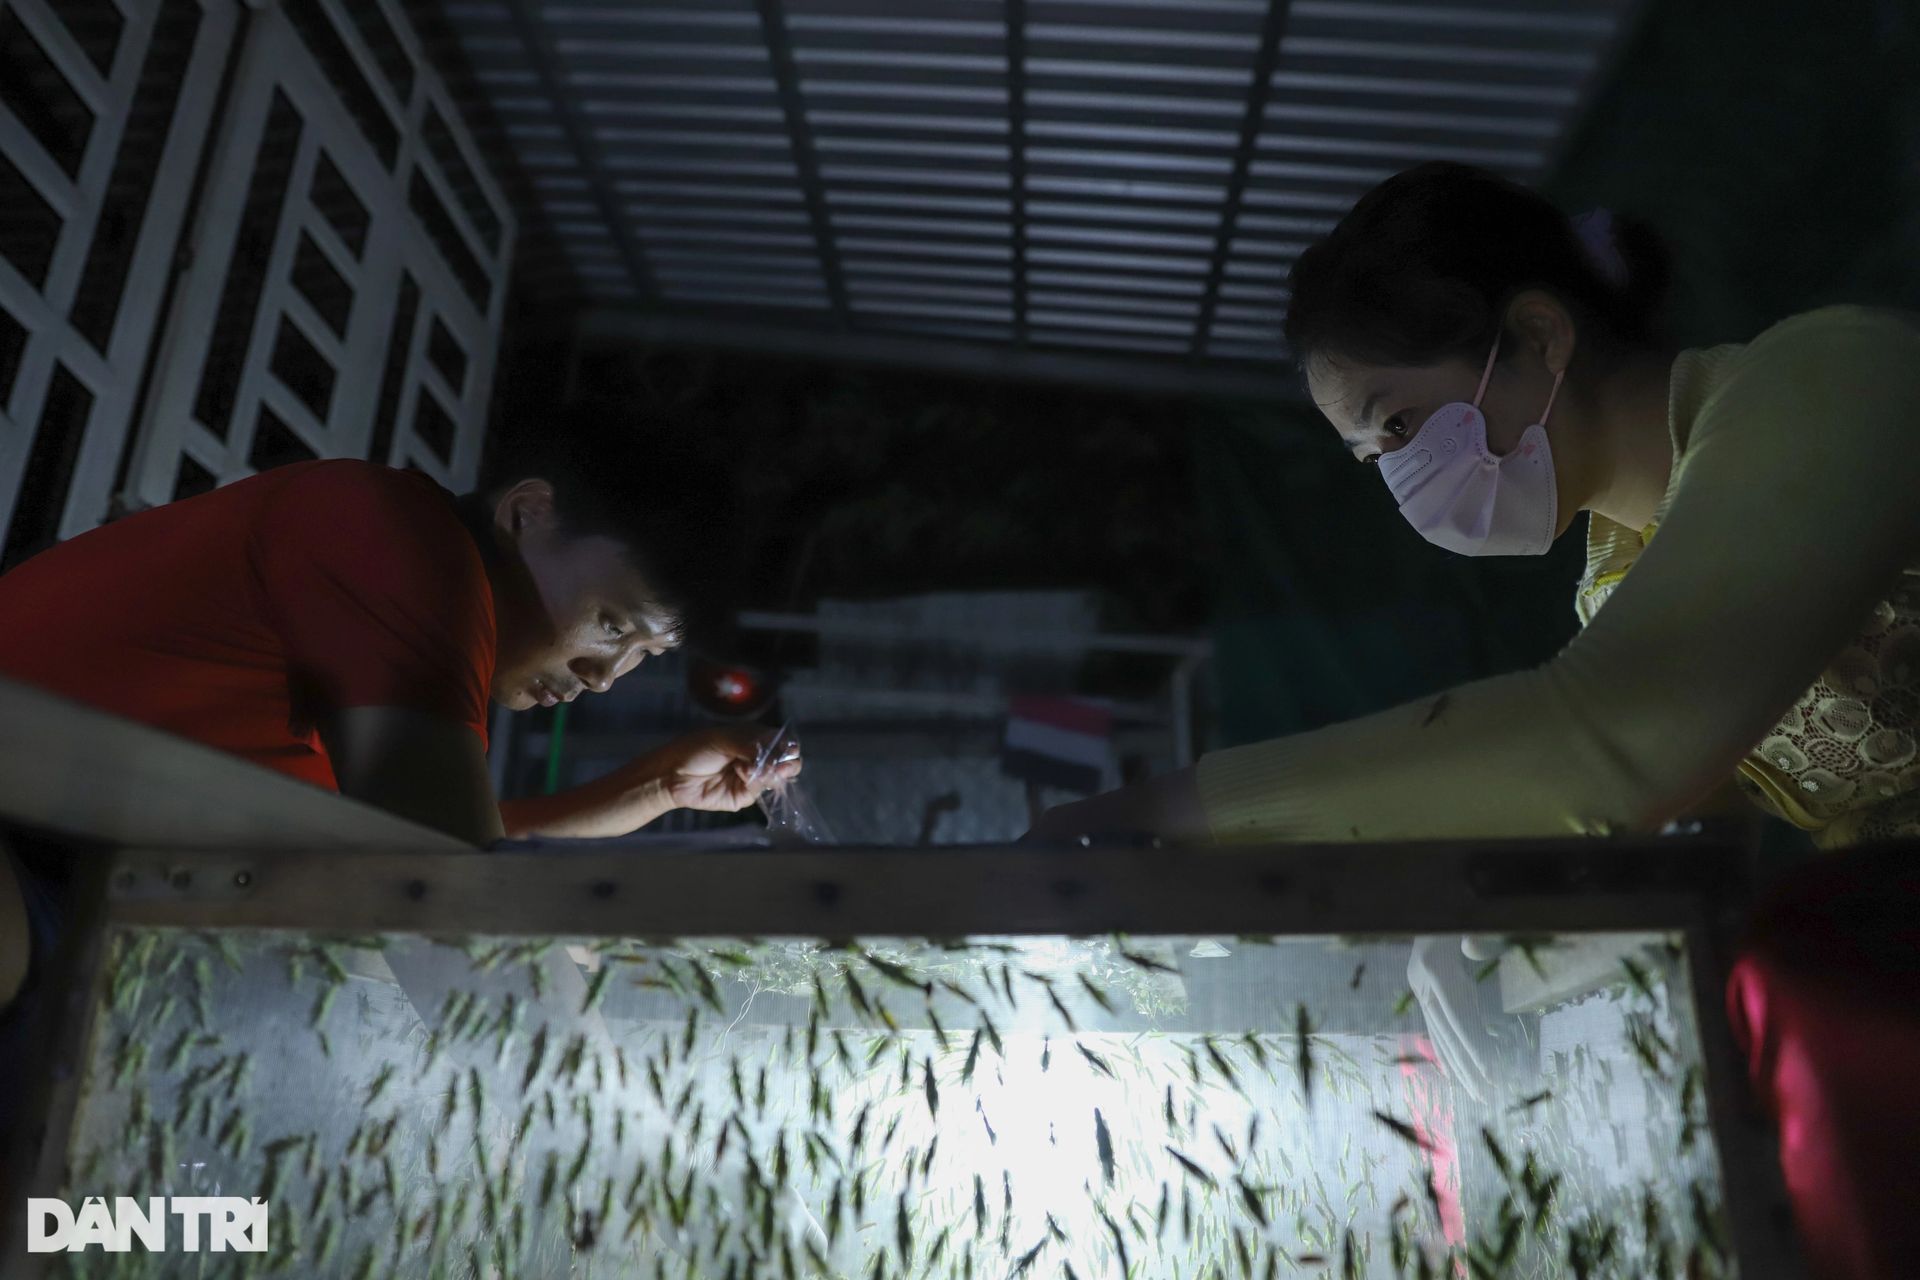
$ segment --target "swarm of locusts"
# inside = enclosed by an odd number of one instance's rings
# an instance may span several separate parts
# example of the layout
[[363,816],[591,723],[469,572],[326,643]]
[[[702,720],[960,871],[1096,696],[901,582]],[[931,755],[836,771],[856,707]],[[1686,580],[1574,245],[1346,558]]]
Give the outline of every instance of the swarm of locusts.
[[395,1277],[633,1277],[651,1280],[1274,1280],[1281,1278],[1731,1275],[1699,1075],[1668,1007],[1667,972],[1651,961],[1622,976],[1628,1033],[1646,1076],[1649,1122],[1670,1148],[1630,1187],[1597,1169],[1580,1127],[1610,1100],[1582,1061],[1553,1068],[1484,1112],[1454,1102],[1421,1036],[1324,1031],[1321,1017],[1274,983],[1258,1028],[1234,1032],[1190,1029],[1176,950],[1150,939],[976,939],[953,941],[424,939],[123,931],[112,937],[71,1169],[72,1195],[249,1195],[271,1203],[266,1255],[68,1255],[74,1274]]

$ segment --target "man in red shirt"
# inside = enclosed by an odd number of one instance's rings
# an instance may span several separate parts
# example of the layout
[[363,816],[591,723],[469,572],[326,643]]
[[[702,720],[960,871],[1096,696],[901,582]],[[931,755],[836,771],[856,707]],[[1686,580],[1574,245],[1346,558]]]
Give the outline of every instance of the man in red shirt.
[[[728,506],[721,483],[628,423],[580,414],[504,463],[481,493],[457,498],[420,473],[345,460],[292,464],[98,528],[42,553],[0,578],[0,674],[211,746],[485,846],[504,835],[611,836],[634,830],[675,807],[734,811],[751,803],[765,779],[749,776],[763,735],[719,729],[680,738],[589,785],[556,795],[496,802],[485,761],[489,698],[515,710],[573,700],[681,643],[691,607],[726,569],[716,551]],[[0,882],[0,1007],[18,986],[26,951],[15,885]],[[788,777],[799,770],[797,754],[777,766]]]

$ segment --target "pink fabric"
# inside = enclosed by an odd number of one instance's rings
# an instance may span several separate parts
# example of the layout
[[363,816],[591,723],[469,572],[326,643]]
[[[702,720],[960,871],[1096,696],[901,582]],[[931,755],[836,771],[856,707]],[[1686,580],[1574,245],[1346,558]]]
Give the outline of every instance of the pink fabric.
[[[1453,1113],[1445,1091],[1435,1086],[1439,1075],[1436,1054],[1425,1036],[1404,1034],[1400,1039],[1401,1070],[1414,1129],[1428,1148],[1443,1234],[1450,1248],[1465,1249],[1466,1233],[1461,1197],[1460,1170]],[[1434,1065],[1429,1069],[1403,1059],[1419,1057]]]
[[1920,1275],[1920,1014],[1911,1008],[1858,997],[1843,987],[1790,973],[1785,966],[1749,953],[1734,965],[1726,993],[1733,1034],[1744,1052],[1754,1092],[1778,1123],[1782,1171],[1810,1269],[1821,1280],[1909,1280]]

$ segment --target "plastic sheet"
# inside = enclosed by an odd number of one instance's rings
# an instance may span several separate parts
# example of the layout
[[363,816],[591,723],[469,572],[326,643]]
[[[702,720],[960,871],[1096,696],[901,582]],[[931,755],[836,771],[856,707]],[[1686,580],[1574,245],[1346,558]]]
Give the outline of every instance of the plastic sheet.
[[782,760],[787,748],[798,744],[790,721],[761,748],[754,765],[753,777],[768,779],[768,784],[756,801],[766,818],[768,837],[774,844],[838,844],[837,840],[822,818],[799,779],[773,775],[774,767]]

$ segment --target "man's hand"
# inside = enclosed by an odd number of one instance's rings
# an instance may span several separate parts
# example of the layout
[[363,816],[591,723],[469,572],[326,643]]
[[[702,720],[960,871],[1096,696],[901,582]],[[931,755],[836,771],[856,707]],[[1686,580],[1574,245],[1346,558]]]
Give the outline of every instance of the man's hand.
[[798,744],[787,739],[778,746],[758,775],[753,771],[757,758],[776,740],[775,732],[711,729],[681,736],[644,758],[663,770],[660,777],[670,807],[725,812],[737,811],[747,806],[778,779],[796,777],[802,768]]
[[772,730],[715,728],[682,736],[595,781],[562,793],[501,802],[499,807],[506,834],[513,839],[533,835],[573,838],[601,838],[629,834],[673,809],[685,807],[711,811],[736,811],[750,804],[777,779],[795,777],[802,767],[797,745],[789,742],[777,749],[759,775],[753,772],[756,760],[777,735]]

